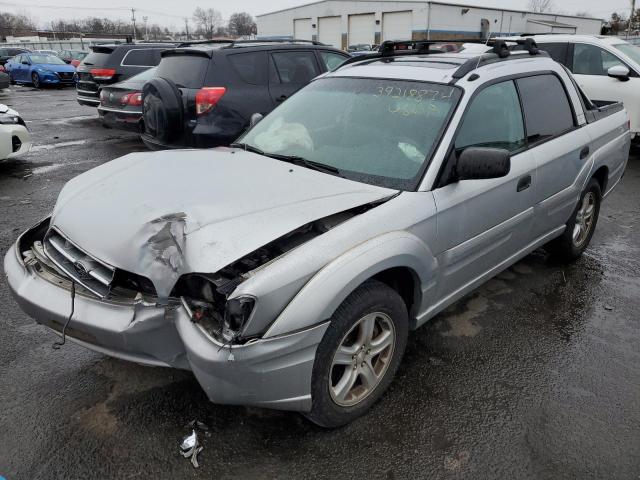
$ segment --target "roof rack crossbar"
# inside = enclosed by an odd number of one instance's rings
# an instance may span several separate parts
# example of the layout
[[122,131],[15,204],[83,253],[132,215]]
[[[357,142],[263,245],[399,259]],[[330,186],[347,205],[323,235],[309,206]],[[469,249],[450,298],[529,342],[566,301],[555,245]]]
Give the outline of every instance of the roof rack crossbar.
[[218,44],[228,44],[228,48],[232,48],[237,45],[249,44],[274,43],[302,43],[322,46],[326,46],[325,44],[314,40],[290,39],[266,39],[262,40],[258,39],[251,40],[214,39],[210,40],[198,40],[179,43],[177,47],[185,47],[195,45]]
[[[496,38],[484,39],[473,38],[471,39],[422,40],[412,41],[386,41],[381,44],[378,51],[373,53],[350,58],[343,62],[340,67],[358,62],[375,59],[409,55],[442,54],[442,51],[430,49],[430,47],[443,43],[466,43],[483,44],[493,48],[488,53],[493,54],[500,59],[504,59],[510,56],[511,52],[508,46],[509,43],[520,45],[531,55],[538,55],[542,53],[539,49],[534,39],[530,38],[514,39],[506,39]],[[495,58],[493,57],[488,57],[485,55],[471,59],[461,66],[459,70],[463,70],[467,64],[481,66],[485,58]]]

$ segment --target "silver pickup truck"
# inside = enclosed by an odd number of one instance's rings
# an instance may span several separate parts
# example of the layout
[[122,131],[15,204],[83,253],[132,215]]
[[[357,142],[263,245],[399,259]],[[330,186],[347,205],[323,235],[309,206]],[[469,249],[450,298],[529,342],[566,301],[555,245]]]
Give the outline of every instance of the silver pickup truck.
[[629,119],[621,103],[596,108],[580,92],[567,70],[527,40],[522,51],[510,53],[503,41],[492,41],[493,51],[482,55],[434,53],[427,44],[384,44],[378,53],[351,59],[336,70],[319,77],[259,122],[229,148],[130,154],[71,179],[63,189],[52,214],[20,236],[5,258],[4,269],[17,302],[36,321],[88,348],[134,362],[191,369],[212,402],[252,405],[300,411],[317,424],[332,427],[344,424],[365,413],[390,384],[403,355],[409,333],[495,275],[540,246],[564,262],[578,258],[587,247],[595,229],[601,203],[623,176],[630,145]]

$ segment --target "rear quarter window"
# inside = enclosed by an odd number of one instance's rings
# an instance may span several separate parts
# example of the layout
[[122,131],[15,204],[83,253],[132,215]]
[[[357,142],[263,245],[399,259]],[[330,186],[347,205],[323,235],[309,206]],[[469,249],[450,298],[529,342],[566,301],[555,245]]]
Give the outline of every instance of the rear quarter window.
[[559,78],[554,75],[546,74],[518,79],[517,82],[523,107],[528,141],[534,142],[561,135],[574,127],[574,118],[570,103],[565,90]]
[[180,54],[180,55],[171,54],[164,57],[158,66],[158,68],[156,76],[164,78],[173,81],[178,87],[189,88],[201,88],[204,83],[204,79],[210,60],[206,57],[199,55]]
[[125,54],[121,63],[125,66],[152,67],[158,65],[161,59],[161,53],[164,49],[131,49]]

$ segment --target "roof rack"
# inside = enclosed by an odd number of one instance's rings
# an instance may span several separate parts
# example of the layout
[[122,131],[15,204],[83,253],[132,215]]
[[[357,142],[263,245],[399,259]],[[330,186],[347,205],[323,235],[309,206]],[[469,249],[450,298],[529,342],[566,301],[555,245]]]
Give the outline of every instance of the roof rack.
[[178,43],[178,47],[183,47],[195,45],[218,44],[228,44],[228,48],[233,48],[234,46],[246,44],[257,44],[280,43],[302,43],[323,46],[327,46],[323,43],[311,40],[293,39],[268,39],[260,40],[262,39],[246,40],[227,40],[223,39],[205,40],[201,40]]
[[527,38],[512,40],[493,38],[487,40],[475,39],[470,39],[407,41],[386,41],[381,44],[378,51],[374,53],[350,58],[341,64],[340,68],[346,65],[363,61],[409,55],[441,54],[445,52],[431,49],[432,46],[442,43],[466,43],[483,44],[492,49],[488,52],[477,57],[468,60],[456,70],[452,78],[461,78],[471,71],[483,65],[508,58],[512,54],[507,43],[521,44],[530,55],[547,55],[546,52],[540,51],[534,39]]

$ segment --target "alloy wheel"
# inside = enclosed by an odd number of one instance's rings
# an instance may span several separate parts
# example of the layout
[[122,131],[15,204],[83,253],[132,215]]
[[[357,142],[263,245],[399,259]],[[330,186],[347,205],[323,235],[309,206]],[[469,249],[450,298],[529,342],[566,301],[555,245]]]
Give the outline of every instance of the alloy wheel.
[[40,85],[39,80],[39,76],[36,74],[38,73],[33,73],[32,76],[32,81],[33,85],[35,88],[39,88]]
[[387,370],[393,356],[396,334],[393,322],[387,314],[380,312],[374,312],[361,317],[343,338],[335,352],[329,374],[329,389],[332,400],[338,405],[346,407],[356,405],[367,397],[377,387]]
[[572,238],[573,242],[576,247],[581,247],[588,237],[593,225],[595,216],[596,199],[595,195],[592,191],[588,191],[584,196],[579,209],[576,215]]

